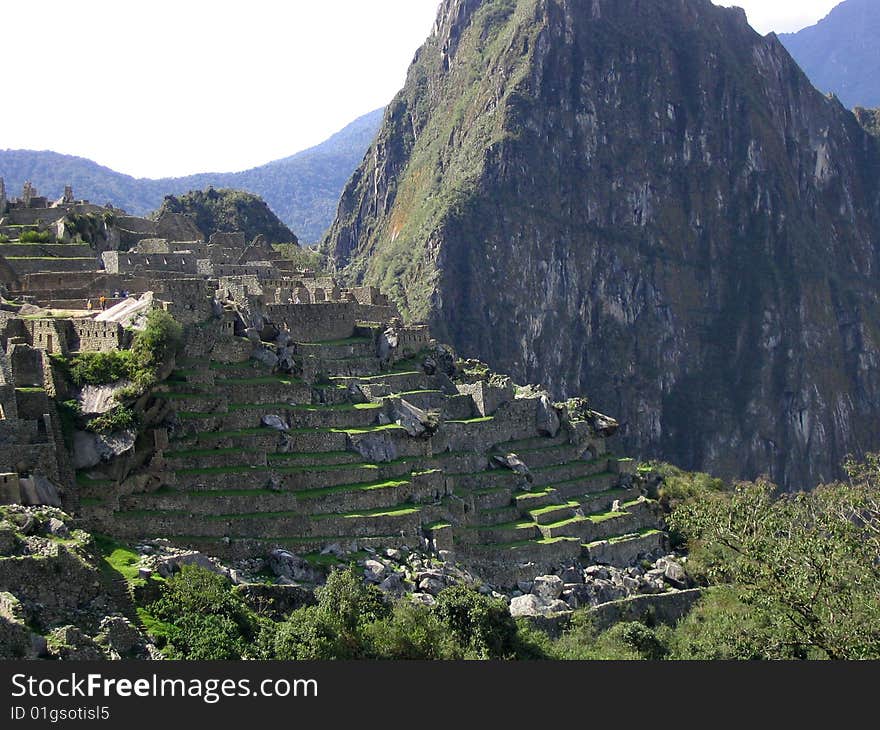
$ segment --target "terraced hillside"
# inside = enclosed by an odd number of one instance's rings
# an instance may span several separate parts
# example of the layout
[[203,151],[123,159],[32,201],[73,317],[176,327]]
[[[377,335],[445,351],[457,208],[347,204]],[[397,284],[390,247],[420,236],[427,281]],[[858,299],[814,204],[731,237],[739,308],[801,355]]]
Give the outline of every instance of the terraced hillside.
[[279,374],[247,356],[252,343],[239,337],[226,360],[197,355],[194,347],[157,396],[173,407],[166,444],[163,434],[147,469],[121,480],[101,467],[79,474],[81,506],[93,529],[125,539],[165,537],[212,554],[231,558],[262,555],[281,546],[320,562],[334,544],[351,553],[372,545],[384,548],[426,540],[435,549],[448,551],[499,584],[512,585],[570,559],[622,565],[663,545],[656,505],[642,496],[630,462],[609,454],[605,440],[617,424],[578,405],[552,405],[542,392],[514,387],[508,380],[462,364],[442,373],[429,351],[390,361],[379,356],[384,325],[360,326],[348,340],[294,343],[298,375]]

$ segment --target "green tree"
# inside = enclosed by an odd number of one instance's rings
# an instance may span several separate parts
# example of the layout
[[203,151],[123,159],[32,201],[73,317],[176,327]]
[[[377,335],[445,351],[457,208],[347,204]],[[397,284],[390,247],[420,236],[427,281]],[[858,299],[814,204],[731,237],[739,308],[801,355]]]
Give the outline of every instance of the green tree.
[[[850,482],[823,486],[810,493],[778,495],[775,486],[765,481],[738,485],[731,494],[714,494],[683,506],[670,517],[673,526],[687,536],[697,564],[710,584],[731,586],[740,601],[755,617],[754,623],[741,628],[760,638],[764,658],[816,657],[834,659],[880,658],[880,471],[878,457],[872,455],[866,464],[849,464]],[[721,631],[713,622],[722,622],[734,628],[737,608],[730,605],[726,611],[707,612],[706,631]],[[734,642],[737,647],[749,642],[740,637]]]
[[501,600],[490,598],[462,584],[447,588],[439,594],[435,610],[438,619],[451,633],[456,642],[464,648],[468,658],[489,659],[502,659],[515,657],[517,646],[517,626],[506,605]]
[[131,353],[134,360],[134,373],[135,379],[143,382],[155,379],[156,373],[171,357],[175,356],[182,346],[183,338],[183,327],[167,312],[160,309],[153,309],[147,316],[145,328],[134,337],[131,349]]
[[298,609],[279,627],[275,643],[277,657],[281,659],[306,658],[319,659],[349,659],[364,658],[370,655],[370,641],[367,635],[367,629],[372,623],[383,620],[390,615],[391,609],[381,591],[374,587],[366,585],[352,567],[344,569],[336,569],[331,572],[324,586],[316,589],[317,606]]
[[370,646],[370,652],[373,657],[383,659],[435,660],[464,658],[464,650],[458,645],[432,609],[405,599],[398,602],[394,607],[391,615],[378,621],[373,622],[366,627],[365,634]]
[[160,598],[147,607],[148,614],[163,624],[159,638],[165,643],[164,652],[172,659],[209,660],[231,660],[249,657],[251,646],[259,636],[261,628],[257,618],[231,589],[228,579],[197,566],[183,566],[180,572],[168,578],[162,586]]

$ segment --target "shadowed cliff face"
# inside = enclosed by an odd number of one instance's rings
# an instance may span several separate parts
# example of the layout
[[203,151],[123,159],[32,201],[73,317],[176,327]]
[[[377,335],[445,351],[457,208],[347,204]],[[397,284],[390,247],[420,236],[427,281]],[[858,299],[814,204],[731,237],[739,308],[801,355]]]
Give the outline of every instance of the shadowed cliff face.
[[525,381],[540,381],[561,397],[587,392],[595,407],[621,418],[624,437],[619,449],[729,476],[752,478],[763,473],[793,488],[835,478],[846,455],[880,447],[880,281],[878,277],[878,156],[876,143],[841,105],[815,91],[773,34],[763,39],[747,25],[743,12],[696,0],[446,0],[432,35],[415,59],[406,86],[387,111],[380,135],[345,191],[324,249],[349,277],[383,285],[411,319],[429,319],[440,337]]

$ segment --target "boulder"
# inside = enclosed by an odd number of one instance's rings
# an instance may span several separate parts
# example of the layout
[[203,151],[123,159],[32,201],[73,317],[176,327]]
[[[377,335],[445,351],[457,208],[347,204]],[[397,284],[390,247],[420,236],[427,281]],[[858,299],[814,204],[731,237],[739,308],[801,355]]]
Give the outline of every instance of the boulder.
[[276,576],[297,582],[312,583],[319,583],[323,578],[323,574],[306,560],[284,549],[276,549],[270,552],[268,559],[269,568]]
[[419,581],[418,587],[420,592],[429,594],[433,596],[439,595],[446,586],[444,582],[435,577],[426,577]]
[[663,576],[670,584],[677,588],[687,588],[687,575],[683,567],[679,564],[671,560],[667,560]]
[[9,523],[3,521],[0,525],[0,557],[10,556],[18,552],[23,544],[17,535],[15,528]]
[[561,572],[560,577],[565,584],[575,584],[584,583],[584,577],[583,572],[580,568],[574,567],[570,567],[565,569]]
[[[268,348],[264,346],[260,346],[253,351],[250,358],[262,364],[271,369],[274,369],[278,364],[278,355]],[[257,332],[256,337],[256,342],[259,343],[259,335]],[[249,328],[248,332],[255,332],[257,331]],[[249,339],[253,340],[250,335],[248,335]]]
[[385,578],[379,585],[379,589],[386,593],[396,596],[400,596],[405,592],[404,579],[400,573],[392,573]]
[[45,477],[39,474],[36,474],[29,478],[23,478],[19,480],[21,500],[23,505],[32,506],[50,506],[61,507],[61,501],[58,488]]
[[595,596],[595,592],[591,586],[583,584],[573,584],[570,589],[564,592],[563,597],[566,603],[570,609],[575,610],[582,607],[593,605]]
[[389,416],[393,422],[403,427],[411,437],[417,437],[435,430],[436,426],[432,421],[427,412],[421,410],[404,399],[393,399],[390,406],[391,412]]
[[612,417],[593,411],[589,411],[586,419],[594,433],[604,438],[610,438],[619,430],[619,423]]
[[289,426],[280,416],[268,414],[261,417],[261,423],[262,426],[279,431],[289,431]]
[[436,599],[431,594],[417,592],[410,595],[410,599],[415,603],[430,607],[434,606],[436,603]]
[[540,597],[543,601],[548,602],[553,601],[559,598],[564,588],[564,582],[560,577],[551,575],[535,577],[531,591],[531,594]]
[[585,567],[584,574],[585,579],[589,581],[594,579],[607,580],[611,579],[608,567],[599,565]]
[[387,569],[384,564],[376,560],[369,559],[364,562],[365,571],[364,572],[366,581],[373,583],[381,583],[387,576]]
[[456,373],[456,356],[454,351],[450,346],[437,343],[432,343],[430,350],[430,358],[434,361],[436,372],[450,378]]
[[397,460],[399,453],[394,439],[386,430],[374,433],[354,435],[350,437],[351,448],[362,456],[366,462],[375,463],[387,463]]
[[49,520],[47,524],[47,531],[52,535],[64,539],[70,538],[70,530],[64,522],[54,517]]
[[184,565],[197,566],[209,571],[225,575],[225,572],[221,569],[207,556],[201,553],[193,551],[174,555],[165,556],[157,559],[155,563],[155,570],[159,576],[166,578],[178,572]]
[[113,384],[97,386],[89,385],[83,387],[77,399],[82,413],[87,416],[104,414],[118,407],[120,402],[116,399],[116,394],[133,384],[128,379]]
[[503,455],[497,454],[492,456],[492,462],[497,465],[511,470],[515,473],[526,477],[530,482],[532,479],[532,475],[527,465],[514,453]]
[[535,594],[528,594],[512,598],[509,609],[512,617],[533,617],[546,615],[548,611],[548,603]]
[[333,555],[337,557],[344,557],[346,553],[345,549],[338,543],[333,543],[324,547],[321,551],[320,555]]
[[561,427],[561,421],[558,413],[554,405],[546,395],[542,394],[538,400],[536,415],[536,430],[542,435],[554,438],[558,435]]
[[295,358],[295,350],[291,347],[283,347],[278,349],[276,369],[283,372],[288,373],[295,372],[297,368],[297,364]]
[[73,465],[76,470],[94,467],[102,463],[107,463],[133,450],[136,439],[136,433],[131,430],[110,434],[97,434],[81,431],[74,432]]

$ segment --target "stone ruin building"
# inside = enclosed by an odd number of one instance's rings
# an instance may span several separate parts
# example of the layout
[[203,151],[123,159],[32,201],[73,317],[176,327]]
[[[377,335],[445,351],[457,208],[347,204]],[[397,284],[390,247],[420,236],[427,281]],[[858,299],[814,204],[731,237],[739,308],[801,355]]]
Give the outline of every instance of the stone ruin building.
[[[218,234],[205,241],[187,220],[148,221],[116,214],[118,246],[97,253],[84,243],[0,244],[0,270],[8,295],[41,311],[77,312],[70,316],[28,318],[0,311],[0,441],[5,460],[0,461],[0,501],[21,501],[26,491],[16,480],[47,479],[88,529],[130,540],[161,538],[220,557],[263,556],[275,548],[307,555],[419,544],[466,563],[497,584],[508,586],[546,572],[566,561],[623,565],[666,546],[657,504],[644,496],[632,461],[614,456],[607,445],[617,423],[576,401],[558,405],[541,388],[521,387],[477,364],[462,361],[431,337],[427,327],[403,324],[394,305],[374,287],[344,288],[334,279],[294,268],[260,238],[248,244],[240,234]],[[126,347],[125,315],[142,306],[164,308],[185,326],[185,347],[170,377],[153,394],[158,403],[125,453],[106,458],[96,448],[65,450],[54,408],[50,354]],[[36,210],[60,213],[82,206],[69,190],[55,208],[22,207],[23,198],[6,204],[0,232],[35,226]],[[105,312],[87,312],[86,301],[112,291],[130,295],[111,299]],[[45,201],[32,193],[29,205]]]

